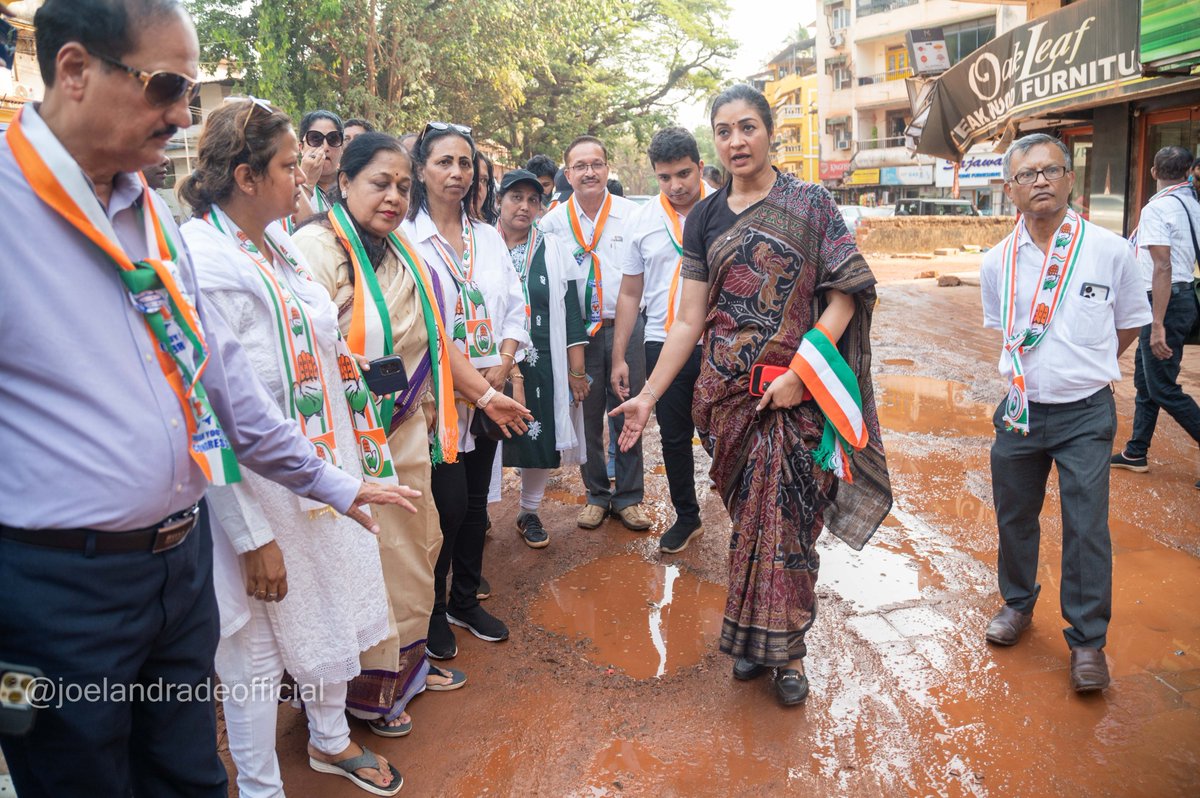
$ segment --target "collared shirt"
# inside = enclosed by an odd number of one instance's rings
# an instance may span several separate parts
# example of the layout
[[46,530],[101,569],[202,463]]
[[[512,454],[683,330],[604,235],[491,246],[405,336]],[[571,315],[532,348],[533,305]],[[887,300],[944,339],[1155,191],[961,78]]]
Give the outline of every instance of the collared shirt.
[[[481,222],[472,221],[475,243],[473,278],[484,297],[485,306],[495,332],[496,354],[482,358],[472,358],[472,364],[479,370],[504,363],[499,354],[500,343],[507,338],[519,341],[518,352],[528,347],[531,342],[525,326],[525,301],[520,278],[511,262],[507,245],[496,229]],[[427,210],[421,210],[413,220],[404,219],[401,228],[418,253],[426,262],[441,284],[442,312],[448,336],[451,331],[460,294],[453,274],[433,241],[438,238],[449,252],[453,251],[438,230]],[[474,450],[474,438],[468,434],[470,419],[469,409],[465,404],[459,405],[459,451],[464,453]],[[455,341],[461,351],[466,351],[465,342]]]
[[[1117,329],[1138,329],[1151,321],[1150,309],[1128,241],[1096,225],[1085,222],[1086,228],[1074,275],[1041,343],[1022,354],[1028,401],[1059,405],[1085,398],[1109,383],[1121,379],[1117,355]],[[1019,323],[1026,321],[1038,285],[1045,256],[1021,225],[1017,256],[1016,311]],[[1003,331],[1001,311],[1004,265],[1001,245],[995,245],[985,254],[980,271],[984,326]],[[1011,362],[1002,350],[1000,364],[1000,374],[1011,380]]]
[[[6,143],[0,139],[0,233],[4,254],[0,283],[0,445],[6,464],[0,471],[0,524],[28,529],[83,528],[116,531],[146,527],[197,502],[208,486],[203,473],[190,456],[185,417],[158,364],[155,342],[120,279],[117,267],[80,233],[34,194]],[[360,483],[339,470],[325,465],[295,423],[283,416],[258,381],[246,355],[217,313],[210,313],[199,294],[189,255],[165,204],[155,198],[159,214],[179,252],[180,288],[197,307],[210,352],[202,382],[242,465],[297,492],[344,510],[352,504]],[[135,174],[119,174],[105,212],[126,252],[135,260],[148,256],[140,210],[143,187]],[[23,110],[23,124],[46,128],[31,105]]]
[[[1171,282],[1192,282],[1198,255],[1193,244],[1192,229],[1200,239],[1200,206],[1191,190],[1178,190],[1150,202],[1142,210],[1137,233],[1138,261],[1147,291],[1151,291],[1154,266],[1148,247],[1153,246],[1170,246]],[[1192,224],[1189,229],[1189,216]]]
[[[667,226],[671,223],[667,220],[659,195],[637,209],[629,228],[629,244],[622,270],[625,275],[644,275],[642,303],[646,313],[645,340],[663,342],[667,336],[665,325],[669,306],[673,299],[670,293],[671,283],[680,262],[680,255],[673,242]],[[686,228],[686,217],[681,217],[681,230]],[[681,285],[675,290],[682,291]]]
[[[629,244],[630,226],[638,209],[638,204],[623,197],[612,195],[612,205],[602,233],[602,237],[596,249],[600,256],[602,293],[603,297],[602,319],[614,319],[623,266]],[[576,202],[574,193],[570,200],[549,211],[539,222],[539,230],[554,237],[575,255],[579,270],[576,278],[585,281],[591,267],[591,257],[582,254],[572,232],[568,212],[568,202]],[[579,207],[579,218],[585,240],[590,241],[595,228],[595,221],[590,218]],[[588,312],[584,307],[585,321]]]

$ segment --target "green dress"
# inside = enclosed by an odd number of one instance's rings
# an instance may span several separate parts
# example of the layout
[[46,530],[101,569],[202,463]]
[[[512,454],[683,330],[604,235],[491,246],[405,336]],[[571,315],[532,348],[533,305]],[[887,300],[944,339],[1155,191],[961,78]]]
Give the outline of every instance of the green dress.
[[[554,408],[554,376],[552,370],[550,326],[550,289],[545,260],[545,244],[540,245],[529,267],[529,273],[524,275],[527,243],[522,243],[509,252],[514,266],[525,282],[530,310],[528,317],[531,345],[519,367],[524,380],[525,402],[533,416],[526,434],[505,441],[502,448],[504,467],[557,468],[560,464],[560,453],[556,448]],[[588,341],[575,281],[569,281],[565,297],[567,346]]]

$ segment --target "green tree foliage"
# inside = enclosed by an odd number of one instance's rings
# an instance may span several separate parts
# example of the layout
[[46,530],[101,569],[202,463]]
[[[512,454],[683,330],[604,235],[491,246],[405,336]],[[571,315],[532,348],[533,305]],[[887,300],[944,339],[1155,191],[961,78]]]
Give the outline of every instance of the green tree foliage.
[[581,133],[615,137],[630,134],[640,143],[670,119],[672,104],[714,90],[721,81],[721,60],[732,55],[736,44],[722,31],[728,10],[724,0],[450,0],[188,0],[197,24],[206,67],[225,61],[244,89],[295,114],[321,107],[368,119],[393,132],[417,130],[430,118],[469,124],[512,152],[514,162],[540,152],[558,159],[566,143]]

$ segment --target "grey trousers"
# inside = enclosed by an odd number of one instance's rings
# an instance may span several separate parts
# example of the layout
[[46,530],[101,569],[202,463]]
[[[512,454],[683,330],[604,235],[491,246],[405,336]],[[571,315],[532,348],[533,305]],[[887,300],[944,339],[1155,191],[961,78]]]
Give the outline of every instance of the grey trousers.
[[[617,511],[642,502],[644,483],[642,444],[641,440],[627,452],[616,451],[615,492],[610,486],[606,469],[607,451],[603,437],[608,421],[607,412],[624,401],[613,392],[610,383],[614,326],[607,324],[599,329],[585,348],[586,372],[592,379],[589,393],[583,404],[584,427],[587,462],[580,467],[584,485],[588,493],[587,503]],[[629,368],[630,396],[642,392],[646,377],[644,343],[644,321],[639,315],[626,349],[626,362]],[[614,419],[617,436],[623,427],[624,417]]]
[[1000,591],[1007,605],[1022,613],[1032,612],[1041,586],[1036,582],[1040,539],[1040,518],[1051,465],[1058,469],[1063,531],[1060,601],[1063,618],[1071,625],[1063,633],[1070,647],[1104,647],[1112,602],[1112,561],[1108,514],[1109,492],[1109,459],[1116,428],[1115,402],[1108,386],[1085,399],[1065,404],[1030,403],[1030,430],[1028,436],[1004,430],[1002,401],[993,418],[997,436],[990,453],[993,493],[999,531],[998,578]]

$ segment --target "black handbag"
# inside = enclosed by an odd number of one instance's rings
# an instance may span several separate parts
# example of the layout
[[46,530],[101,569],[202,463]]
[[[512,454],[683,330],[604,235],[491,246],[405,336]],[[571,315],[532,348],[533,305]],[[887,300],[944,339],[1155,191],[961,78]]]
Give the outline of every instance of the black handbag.
[[[470,434],[478,438],[482,437],[495,441],[502,441],[506,437],[501,427],[497,424],[480,408],[476,407],[469,429]],[[510,399],[513,395],[512,382],[506,382],[502,393]]]
[[[1190,293],[1197,306],[1197,320],[1183,341],[1184,345],[1200,345],[1200,277],[1196,277],[1192,283]],[[1184,208],[1191,235],[1196,262],[1200,265],[1200,247],[1190,213],[1185,202],[1177,196],[1175,198],[1180,201]]]

